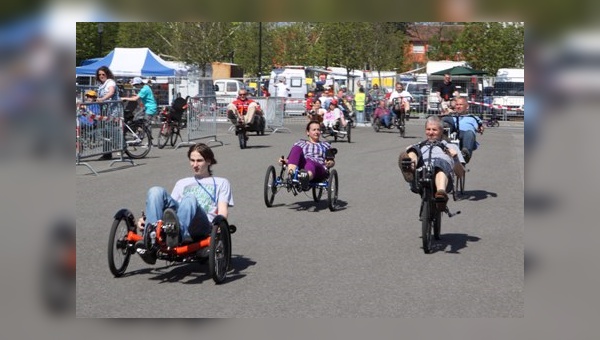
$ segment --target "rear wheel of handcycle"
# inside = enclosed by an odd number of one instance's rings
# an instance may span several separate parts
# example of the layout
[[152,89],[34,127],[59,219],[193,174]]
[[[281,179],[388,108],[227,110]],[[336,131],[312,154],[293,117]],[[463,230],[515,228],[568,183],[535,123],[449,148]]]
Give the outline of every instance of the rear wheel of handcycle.
[[314,202],[319,202],[320,198],[321,199],[323,192],[323,188],[320,186],[313,186],[312,189],[312,194]]
[[493,120],[491,124],[492,127],[499,127],[499,121],[497,120]]
[[429,254],[431,252],[432,236],[433,221],[432,214],[433,213],[432,204],[428,199],[427,201],[423,202],[423,206],[421,210],[422,230],[422,238],[423,250],[425,254]]
[[209,273],[215,283],[218,284],[224,282],[231,258],[231,248],[229,228],[226,221],[222,220],[217,224],[213,225],[211,233],[211,238],[209,248]]
[[338,193],[338,175],[336,170],[332,169],[330,172],[327,190],[328,196],[328,204],[330,211],[335,211],[337,207]]
[[275,195],[277,191],[276,180],[276,173],[274,165],[270,165],[267,170],[265,177],[264,186],[264,200],[267,207],[272,207]]
[[124,137],[126,145],[125,149],[125,153],[130,157],[136,159],[140,159],[145,157],[150,151],[152,146],[151,137],[151,132],[149,128],[141,123],[139,124],[135,124],[130,126],[135,133],[134,135],[129,129],[125,129]]
[[171,136],[172,131],[170,130],[168,125],[165,123],[161,126],[161,130],[159,131],[157,145],[159,149],[161,149],[165,147]]
[[122,276],[125,272],[131,257],[130,249],[127,239],[128,231],[135,231],[135,226],[128,221],[126,216],[123,215],[114,219],[109,236],[108,249],[108,262],[111,273],[116,277]]

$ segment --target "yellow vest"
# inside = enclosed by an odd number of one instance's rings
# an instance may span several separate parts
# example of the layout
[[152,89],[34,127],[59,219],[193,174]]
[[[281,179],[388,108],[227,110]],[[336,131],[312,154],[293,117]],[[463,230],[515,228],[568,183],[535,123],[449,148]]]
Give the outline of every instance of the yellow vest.
[[366,94],[360,92],[355,95],[355,107],[357,111],[364,111],[365,107],[365,104]]

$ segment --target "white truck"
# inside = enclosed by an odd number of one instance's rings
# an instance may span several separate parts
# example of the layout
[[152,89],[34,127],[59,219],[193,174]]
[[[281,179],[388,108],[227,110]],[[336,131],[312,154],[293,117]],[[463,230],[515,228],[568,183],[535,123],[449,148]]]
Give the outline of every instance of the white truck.
[[493,104],[495,105],[502,106],[501,112],[505,112],[507,116],[514,115],[518,115],[522,112],[524,104],[524,69],[508,68],[500,68],[497,72],[494,85]]

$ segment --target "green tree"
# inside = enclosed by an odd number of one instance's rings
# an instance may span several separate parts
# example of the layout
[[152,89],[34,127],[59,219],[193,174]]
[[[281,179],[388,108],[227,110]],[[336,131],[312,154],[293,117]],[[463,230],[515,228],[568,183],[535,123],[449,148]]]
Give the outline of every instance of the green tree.
[[494,75],[499,68],[521,68],[524,64],[524,26],[519,23],[501,23],[493,22],[491,23],[467,23],[464,30],[457,40],[456,45],[463,55],[464,60],[467,60],[473,68],[482,70]]

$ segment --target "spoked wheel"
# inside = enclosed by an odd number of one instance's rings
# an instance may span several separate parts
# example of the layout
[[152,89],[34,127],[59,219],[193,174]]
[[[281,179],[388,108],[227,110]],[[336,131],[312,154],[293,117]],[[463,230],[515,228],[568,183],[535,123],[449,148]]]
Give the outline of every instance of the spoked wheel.
[[337,207],[338,193],[338,176],[337,172],[334,168],[330,173],[329,177],[329,181],[327,189],[328,197],[328,204],[330,211],[335,211]]
[[125,149],[125,153],[130,157],[136,159],[140,159],[145,157],[150,151],[152,146],[151,139],[151,132],[148,127],[143,124],[136,124],[130,126],[134,133],[128,129],[125,129],[124,137],[126,145]]
[[320,186],[313,186],[312,189],[312,194],[314,202],[319,202],[322,196],[323,192],[323,188]]
[[423,249],[425,254],[429,254],[431,252],[433,223],[434,219],[432,215],[433,214],[432,203],[429,201],[424,201],[421,214],[422,226],[422,237]]
[[464,195],[464,191],[466,176],[466,169],[462,177],[458,178],[457,177],[458,190],[460,194],[460,195]]
[[434,239],[436,240],[440,240],[441,222],[441,217],[442,213],[436,209],[435,216],[435,220],[433,226]]
[[491,126],[494,127],[499,127],[499,122],[498,120],[494,120],[493,122],[492,120]]
[[405,124],[404,117],[402,114],[400,118],[399,117],[398,125],[399,131],[402,138],[405,138]]
[[276,178],[276,174],[275,167],[272,165],[268,167],[265,177],[264,188],[264,200],[267,207],[272,207],[275,195],[277,191]]
[[171,137],[172,132],[167,123],[164,123],[162,126],[158,136],[158,148],[160,149],[164,148]]
[[229,265],[231,257],[230,231],[226,221],[222,221],[219,223],[212,226],[211,237],[209,248],[209,269],[210,275],[215,283],[218,284],[224,282]]
[[239,129],[237,132],[239,143],[241,149],[245,149],[247,146],[246,132],[245,129]]
[[172,131],[170,138],[170,144],[173,148],[174,147],[176,143],[179,136],[179,128],[173,126]]
[[131,254],[129,245],[127,239],[128,230],[135,230],[135,226],[131,225],[127,220],[126,216],[122,216],[120,217],[116,217],[113,222],[109,236],[108,251],[108,262],[111,273],[116,277],[122,276],[125,272],[130,260]]
[[377,118],[373,121],[372,126],[375,132],[379,132],[380,128],[380,122],[379,118]]

